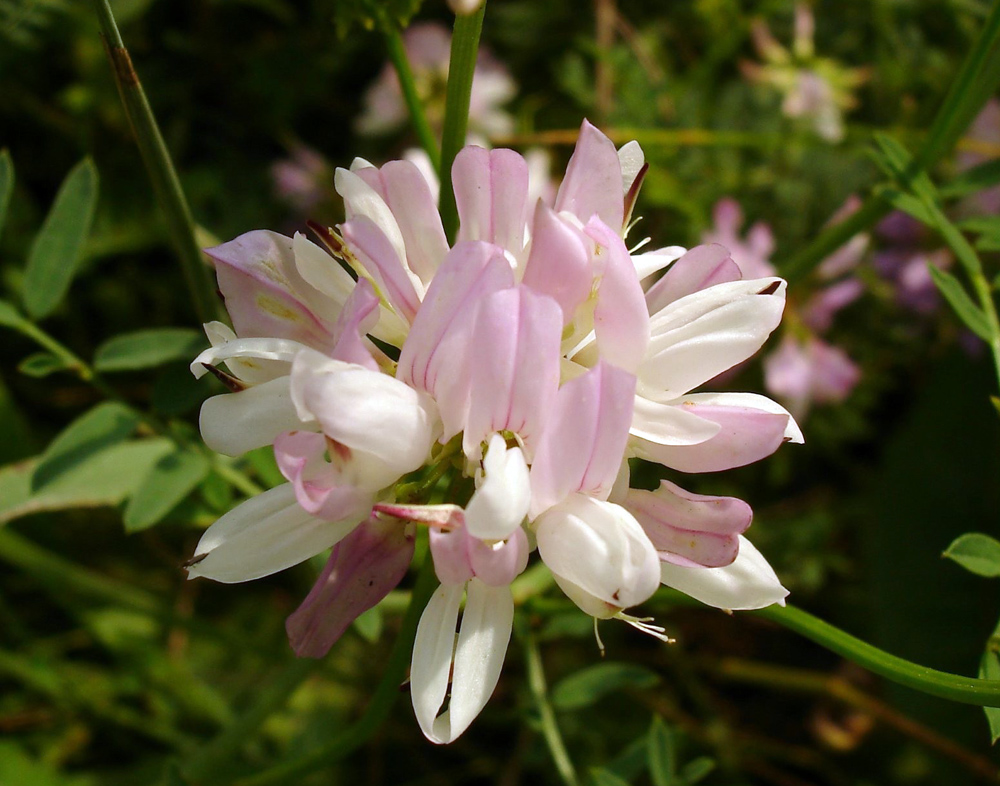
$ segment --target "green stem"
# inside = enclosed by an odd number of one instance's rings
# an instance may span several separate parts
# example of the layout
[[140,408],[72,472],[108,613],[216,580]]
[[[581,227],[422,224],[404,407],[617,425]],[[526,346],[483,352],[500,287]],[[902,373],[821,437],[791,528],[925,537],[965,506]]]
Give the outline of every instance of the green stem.
[[1000,682],[956,675],[925,667],[885,652],[800,609],[790,606],[772,606],[752,612],[756,616],[773,621],[858,664],[877,674],[904,686],[948,700],[981,706],[1000,707]]
[[523,641],[530,690],[541,720],[543,734],[559,775],[566,786],[579,786],[579,780],[562,738],[555,715],[547,694],[547,688],[541,656],[536,639],[527,622],[521,618],[518,627]]
[[477,11],[469,15],[460,14],[456,15],[451,48],[439,171],[440,185],[440,210],[445,231],[450,241],[454,241],[458,226],[458,216],[451,176],[453,162],[460,149],[465,145],[472,85],[486,4],[485,0]]
[[168,150],[163,139],[154,115],[118,29],[108,0],[94,0],[111,66],[123,105],[151,183],[166,220],[169,237],[179,257],[183,273],[191,295],[197,316],[201,322],[211,321],[219,316],[219,306],[214,293],[215,289],[195,238],[195,225]]
[[340,759],[366,742],[379,728],[388,717],[393,705],[400,694],[399,686],[404,680],[410,659],[417,626],[424,607],[438,583],[429,553],[418,575],[408,608],[382,677],[364,714],[354,725],[333,737],[330,742],[303,756],[252,776],[236,781],[237,786],[268,786],[281,783],[300,783],[302,775],[315,771]]
[[[1000,41],[1000,0],[996,0],[977,40],[964,61],[932,124],[925,141],[908,170],[909,175],[914,176],[929,169],[951,150],[964,129],[992,93],[1000,76],[1000,60],[994,51]],[[890,212],[892,205],[877,193],[868,197],[860,209],[846,220],[825,230],[812,242],[779,266],[779,272],[791,283],[803,279],[823,259],[859,232],[866,230]]]
[[429,123],[416,87],[414,76],[405,49],[400,32],[397,28],[391,27],[384,32],[389,57],[397,74],[405,103],[408,109],[413,126],[422,147],[428,155],[435,170],[440,166],[441,154],[433,131]]
[[277,710],[284,706],[295,691],[321,664],[320,660],[305,658],[297,658],[272,680],[266,681],[257,700],[231,725],[210,742],[191,756],[182,767],[182,772],[187,779],[193,782],[212,780],[228,767],[231,759],[252,737],[262,724]]

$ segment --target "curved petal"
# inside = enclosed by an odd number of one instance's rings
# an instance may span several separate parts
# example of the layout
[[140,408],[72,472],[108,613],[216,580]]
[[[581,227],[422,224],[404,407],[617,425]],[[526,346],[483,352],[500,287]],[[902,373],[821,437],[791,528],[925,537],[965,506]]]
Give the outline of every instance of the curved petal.
[[[291,363],[298,351],[305,349],[304,345],[290,339],[270,338],[253,338],[239,339],[234,336],[217,344],[214,339],[220,335],[222,331],[212,330],[208,337],[213,341],[213,346],[199,354],[190,365],[191,373],[198,379],[208,372],[207,366],[225,362],[236,377],[254,385],[288,375]],[[206,333],[211,329],[206,324]]]
[[286,620],[286,630],[290,643],[297,656],[317,658],[323,657],[357,617],[380,602],[405,576],[414,552],[414,538],[407,536],[405,527],[399,521],[387,521],[374,517],[363,523],[336,545],[321,574],[303,603]]
[[694,247],[674,262],[663,276],[646,292],[646,300],[649,313],[654,315],[671,303],[695,292],[703,290],[715,285],[739,280],[743,277],[738,266],[731,257],[728,249],[718,244],[705,244]]
[[188,568],[189,579],[202,576],[224,583],[237,583],[267,576],[297,564],[331,547],[348,534],[367,514],[340,521],[326,521],[310,515],[298,504],[292,484],[283,484],[246,501],[219,519],[206,530],[195,549],[195,556]]
[[638,373],[640,391],[649,399],[665,402],[682,395],[754,354],[761,346],[780,321],[785,299],[785,282],[779,279],[763,279],[719,284],[677,300],[656,313],[650,320],[651,335],[647,352]]
[[504,438],[497,433],[490,438],[488,450],[483,460],[483,479],[466,507],[465,516],[466,526],[469,534],[479,539],[492,540],[506,539],[516,530],[527,515],[531,494],[528,468],[520,448],[507,448]]
[[623,193],[628,193],[638,175],[645,165],[644,153],[638,141],[632,140],[621,147],[617,152],[622,175],[622,181]]
[[296,232],[292,240],[292,244],[295,266],[304,281],[329,298],[334,310],[330,312],[332,316],[338,314],[355,286],[354,279],[340,263],[322,248],[309,240],[304,234]]
[[580,230],[563,219],[540,200],[534,214],[531,245],[522,280],[523,284],[554,299],[562,308],[564,325],[571,322],[577,307],[587,299],[593,286],[590,245],[585,240]]
[[784,607],[788,591],[781,584],[772,568],[751,542],[741,535],[738,556],[731,565],[716,568],[684,567],[666,562],[661,564],[661,583],[678,590],[708,605],[727,610],[746,610],[762,608],[776,603]]
[[785,441],[800,444],[804,443],[804,435],[797,423],[786,408],[769,398],[760,394],[737,392],[707,392],[690,394],[683,397],[684,404],[699,406],[732,407],[753,409],[772,414],[788,416],[788,421],[784,435]]
[[293,404],[290,393],[290,377],[283,376],[236,393],[223,394],[206,399],[201,408],[199,422],[203,440],[209,448],[224,455],[237,456],[255,448],[270,444],[283,432],[302,428],[303,424]]
[[[400,256],[380,227],[366,216],[358,215],[340,227],[341,231],[349,249],[383,292],[387,300],[398,313],[411,323],[419,307],[423,285],[405,266],[405,257]],[[414,284],[420,284],[420,293]]]
[[365,335],[373,329],[379,318],[378,308],[379,301],[372,285],[368,280],[361,278],[356,283],[342,310],[334,329],[335,344],[330,356],[338,360],[359,365],[377,372],[379,368],[373,357]]
[[[412,705],[419,725],[425,736],[433,742],[447,741],[436,734],[436,717],[446,698],[455,645],[455,636],[460,605],[465,588],[463,583],[449,586],[440,586],[431,597],[421,616],[414,641],[410,673],[410,689]],[[449,736],[445,724],[445,737]]]
[[545,512],[536,522],[536,533],[539,555],[554,575],[618,610],[641,603],[653,594],[659,582],[659,559],[652,544],[637,521],[623,507],[577,494]]
[[596,215],[607,225],[617,230],[624,225],[624,197],[622,167],[615,147],[611,140],[585,119],[580,130],[578,140],[556,197],[555,208],[557,212],[567,211],[576,216],[584,224]]
[[601,499],[606,499],[614,485],[626,447],[634,400],[635,377],[602,361],[585,374],[564,384],[559,390],[553,410],[542,436],[530,473],[532,495],[531,512],[532,518],[576,491]]
[[464,428],[468,405],[468,384],[467,356],[471,349],[470,338],[481,301],[489,294],[513,286],[513,274],[500,249],[488,243],[458,243],[451,251],[432,281],[400,354],[397,370],[397,378],[419,390],[432,394],[437,402],[444,424],[443,440],[449,439]]
[[752,520],[752,510],[748,504],[736,498],[699,495],[691,493],[663,479],[655,492],[633,489],[629,490],[624,506],[636,518],[660,555],[661,560],[691,567],[719,567],[731,564],[736,558],[739,547],[738,535],[748,528]]
[[[383,198],[358,172],[337,168],[335,172],[334,183],[337,192],[344,200],[346,217],[349,223],[357,218],[366,218],[378,228],[392,252],[401,267],[405,266],[406,256],[405,242],[395,217]],[[365,169],[376,169],[369,164]]]
[[561,350],[562,314],[557,302],[522,285],[488,295],[480,306],[470,341],[469,369],[469,413],[463,437],[463,448],[470,459],[477,460],[481,455],[481,443],[495,432],[507,430],[518,435],[523,443],[526,459],[530,459],[558,390]]
[[599,245],[594,267],[600,279],[594,315],[594,324],[597,346],[602,357],[632,373],[639,368],[650,340],[650,323],[643,292],[634,266],[621,237],[598,219],[592,219],[583,231]]
[[491,587],[507,587],[526,568],[529,554],[528,539],[523,529],[519,528],[512,532],[505,542],[488,543],[470,536],[468,553],[473,573],[478,580]]
[[452,179],[460,222],[459,241],[481,240],[495,244],[519,257],[524,248],[528,185],[528,168],[523,158],[514,151],[506,149],[487,150],[471,145],[462,149],[456,156],[452,170]]
[[699,444],[713,438],[722,429],[719,424],[701,417],[682,406],[658,403],[637,395],[635,399],[630,431],[631,436],[657,444],[678,446]]
[[639,280],[643,281],[649,276],[664,269],[687,252],[686,248],[679,246],[670,246],[657,249],[640,254],[632,254],[631,258]]
[[295,263],[292,239],[267,230],[256,230],[242,235],[228,242],[205,251],[214,261],[220,290],[236,332],[241,338],[258,337],[273,337],[290,339],[318,349],[325,349],[329,343],[330,324],[325,321],[326,314],[336,315],[337,305],[306,282],[299,273]]

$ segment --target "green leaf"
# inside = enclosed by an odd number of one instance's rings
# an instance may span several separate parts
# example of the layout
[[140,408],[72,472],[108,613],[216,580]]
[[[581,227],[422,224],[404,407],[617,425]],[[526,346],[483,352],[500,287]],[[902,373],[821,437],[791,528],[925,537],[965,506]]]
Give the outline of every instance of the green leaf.
[[954,540],[945,551],[942,556],[953,560],[967,570],[977,575],[990,578],[1000,576],[1000,541],[982,533],[966,533]]
[[930,179],[924,171],[913,172],[909,171],[913,162],[912,157],[903,145],[893,138],[885,134],[877,133],[875,139],[880,155],[876,153],[876,160],[885,171],[905,188],[912,190],[919,198],[933,202],[936,200],[936,191]]
[[18,370],[25,375],[37,378],[43,378],[53,373],[66,370],[72,367],[65,360],[47,352],[39,352],[31,355],[23,360],[18,366]]
[[[1000,658],[994,647],[994,642],[992,638],[981,660],[978,676],[983,679],[1000,680]],[[1000,737],[1000,708],[984,707],[984,710],[990,730],[991,744],[995,744]]]
[[205,456],[188,450],[176,449],[158,460],[132,496],[124,512],[124,524],[127,532],[136,532],[150,527],[162,520],[170,511],[193,491],[210,472],[210,463]]
[[205,479],[201,487],[202,498],[211,509],[220,514],[229,510],[232,506],[234,495],[232,487],[223,477],[216,473],[210,473]]
[[716,762],[709,757],[703,756],[695,759],[691,761],[682,768],[681,775],[681,780],[688,786],[693,786],[709,775],[716,767]]
[[132,435],[140,421],[136,412],[117,402],[105,402],[92,409],[72,422],[62,433],[55,438],[41,457],[32,479],[32,489],[37,492],[64,474],[86,462],[109,446],[123,441]]
[[27,515],[70,509],[117,506],[131,494],[161,456],[171,450],[173,444],[167,439],[150,439],[111,445],[91,455],[88,461],[69,468],[39,491],[32,491],[32,479],[37,470],[38,460],[29,460],[0,469],[0,525]]
[[13,191],[14,181],[14,172],[12,160],[8,150],[5,149],[0,152],[0,232],[2,232]]
[[10,328],[22,333],[29,333],[34,326],[9,302],[0,300],[0,325]]
[[356,631],[368,642],[373,644],[377,642],[381,635],[383,627],[383,616],[381,610],[376,606],[362,613],[354,620],[353,625]]
[[205,340],[197,330],[183,328],[160,328],[143,330],[116,336],[103,343],[96,351],[94,359],[94,368],[101,372],[130,371],[154,367],[178,360],[191,360],[204,348]]
[[594,768],[590,770],[591,780],[593,786],[629,786],[629,781],[623,779],[609,770],[598,768]]
[[947,184],[940,187],[940,193],[944,196],[951,198],[962,197],[1000,184],[1000,159],[993,159],[972,168],[958,175]]
[[936,226],[934,217],[921,200],[911,194],[902,191],[895,187],[882,187],[877,190],[881,196],[886,199],[896,208],[906,213],[922,223],[931,227]]
[[87,157],[73,169],[64,181],[46,218],[29,252],[23,291],[24,305],[29,315],[37,319],[45,317],[57,308],[68,290],[79,261],[92,221],[98,194],[98,173],[92,161]]
[[608,694],[627,688],[645,689],[660,683],[659,675],[647,668],[629,663],[607,662],[589,667],[568,676],[555,685],[551,694],[553,706],[561,710],[574,710],[589,706]]
[[990,325],[984,313],[970,298],[961,284],[953,275],[931,264],[928,270],[935,285],[949,303],[956,314],[966,326],[982,339],[990,342],[992,335]]
[[652,782],[656,786],[676,786],[676,755],[673,734],[659,716],[655,716],[650,728],[648,738],[648,764]]

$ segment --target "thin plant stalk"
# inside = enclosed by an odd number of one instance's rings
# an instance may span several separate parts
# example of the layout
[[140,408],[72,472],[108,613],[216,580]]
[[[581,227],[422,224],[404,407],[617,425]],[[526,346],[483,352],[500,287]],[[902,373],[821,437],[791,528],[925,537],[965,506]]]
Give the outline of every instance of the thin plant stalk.
[[158,202],[165,218],[170,241],[178,255],[198,320],[208,322],[218,318],[220,311],[213,284],[195,238],[195,225],[170,155],[142,86],[120,34],[108,0],[94,0],[112,70],[126,114]]
[[411,122],[421,145],[429,157],[435,171],[440,165],[441,155],[436,138],[428,120],[421,100],[418,94],[415,80],[400,32],[396,27],[385,30],[385,39],[389,58],[398,77],[405,104],[409,112]]
[[485,0],[475,13],[456,15],[451,47],[439,170],[440,188],[439,206],[445,231],[450,241],[454,240],[458,227],[458,216],[451,175],[454,159],[465,144],[473,79],[486,4]]
[[548,697],[548,691],[540,651],[536,639],[526,621],[521,624],[529,686],[536,709],[540,717],[543,735],[559,775],[565,786],[579,786],[580,782],[563,740],[554,711]]

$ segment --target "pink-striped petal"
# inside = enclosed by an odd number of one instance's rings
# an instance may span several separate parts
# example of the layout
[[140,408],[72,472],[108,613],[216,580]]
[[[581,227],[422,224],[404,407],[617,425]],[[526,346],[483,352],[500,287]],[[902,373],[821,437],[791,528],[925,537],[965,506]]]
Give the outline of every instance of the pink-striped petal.
[[479,240],[495,244],[519,257],[524,247],[527,212],[528,168],[523,158],[516,152],[506,149],[487,150],[476,146],[467,146],[457,154],[452,170],[452,179],[460,222],[458,240]]
[[643,359],[650,338],[649,319],[644,296],[635,268],[621,237],[599,219],[592,219],[583,231],[598,244],[597,256],[594,261],[596,272],[600,279],[594,316],[594,325],[598,350],[603,358],[634,374]]
[[618,231],[624,226],[624,192],[622,184],[622,169],[617,150],[611,140],[585,119],[581,127],[578,140],[556,197],[555,208],[557,212],[565,211],[575,215],[584,225],[596,214],[604,223]]
[[404,260],[398,254],[393,245],[376,223],[367,217],[359,215],[341,226],[341,231],[349,249],[374,280],[394,309],[409,322],[413,321],[420,304],[420,299]]
[[571,322],[577,307],[587,299],[593,286],[590,245],[585,239],[579,229],[563,219],[540,200],[535,210],[532,228],[533,233],[531,247],[522,280],[523,284],[554,299],[562,308],[564,325]]
[[752,510],[748,504],[738,498],[699,495],[687,491],[664,479],[655,492],[633,489],[628,492],[624,506],[636,518],[659,553],[661,560],[687,566],[720,567],[731,564],[736,558],[739,548],[738,536],[748,528],[752,519]]
[[286,630],[292,648],[299,657],[319,658],[324,656],[358,616],[378,604],[402,579],[406,573],[414,552],[414,540],[399,522],[371,517],[336,545],[315,585],[298,609],[289,616],[286,622]]
[[741,272],[725,247],[718,244],[704,244],[691,249],[674,263],[656,284],[647,291],[646,300],[649,313],[655,314],[671,303],[685,296],[717,284],[740,280]]
[[369,343],[366,339],[366,334],[374,328],[379,318],[378,308],[379,300],[370,282],[365,279],[359,279],[346,302],[334,329],[335,343],[331,356],[335,359],[359,365],[374,371],[378,371],[378,365],[372,355]]
[[634,401],[635,378],[623,370],[602,361],[582,376],[565,383],[559,390],[554,407],[539,444],[530,472],[532,493],[531,514],[533,518],[577,491],[599,499],[607,499],[617,477],[627,442]]
[[474,461],[482,456],[481,444],[495,432],[507,430],[518,434],[524,446],[525,456],[530,462],[536,443],[558,391],[561,350],[562,314],[557,302],[522,285],[490,294],[481,304],[470,342],[472,350],[469,356],[470,402],[468,418],[463,438],[464,453]]

